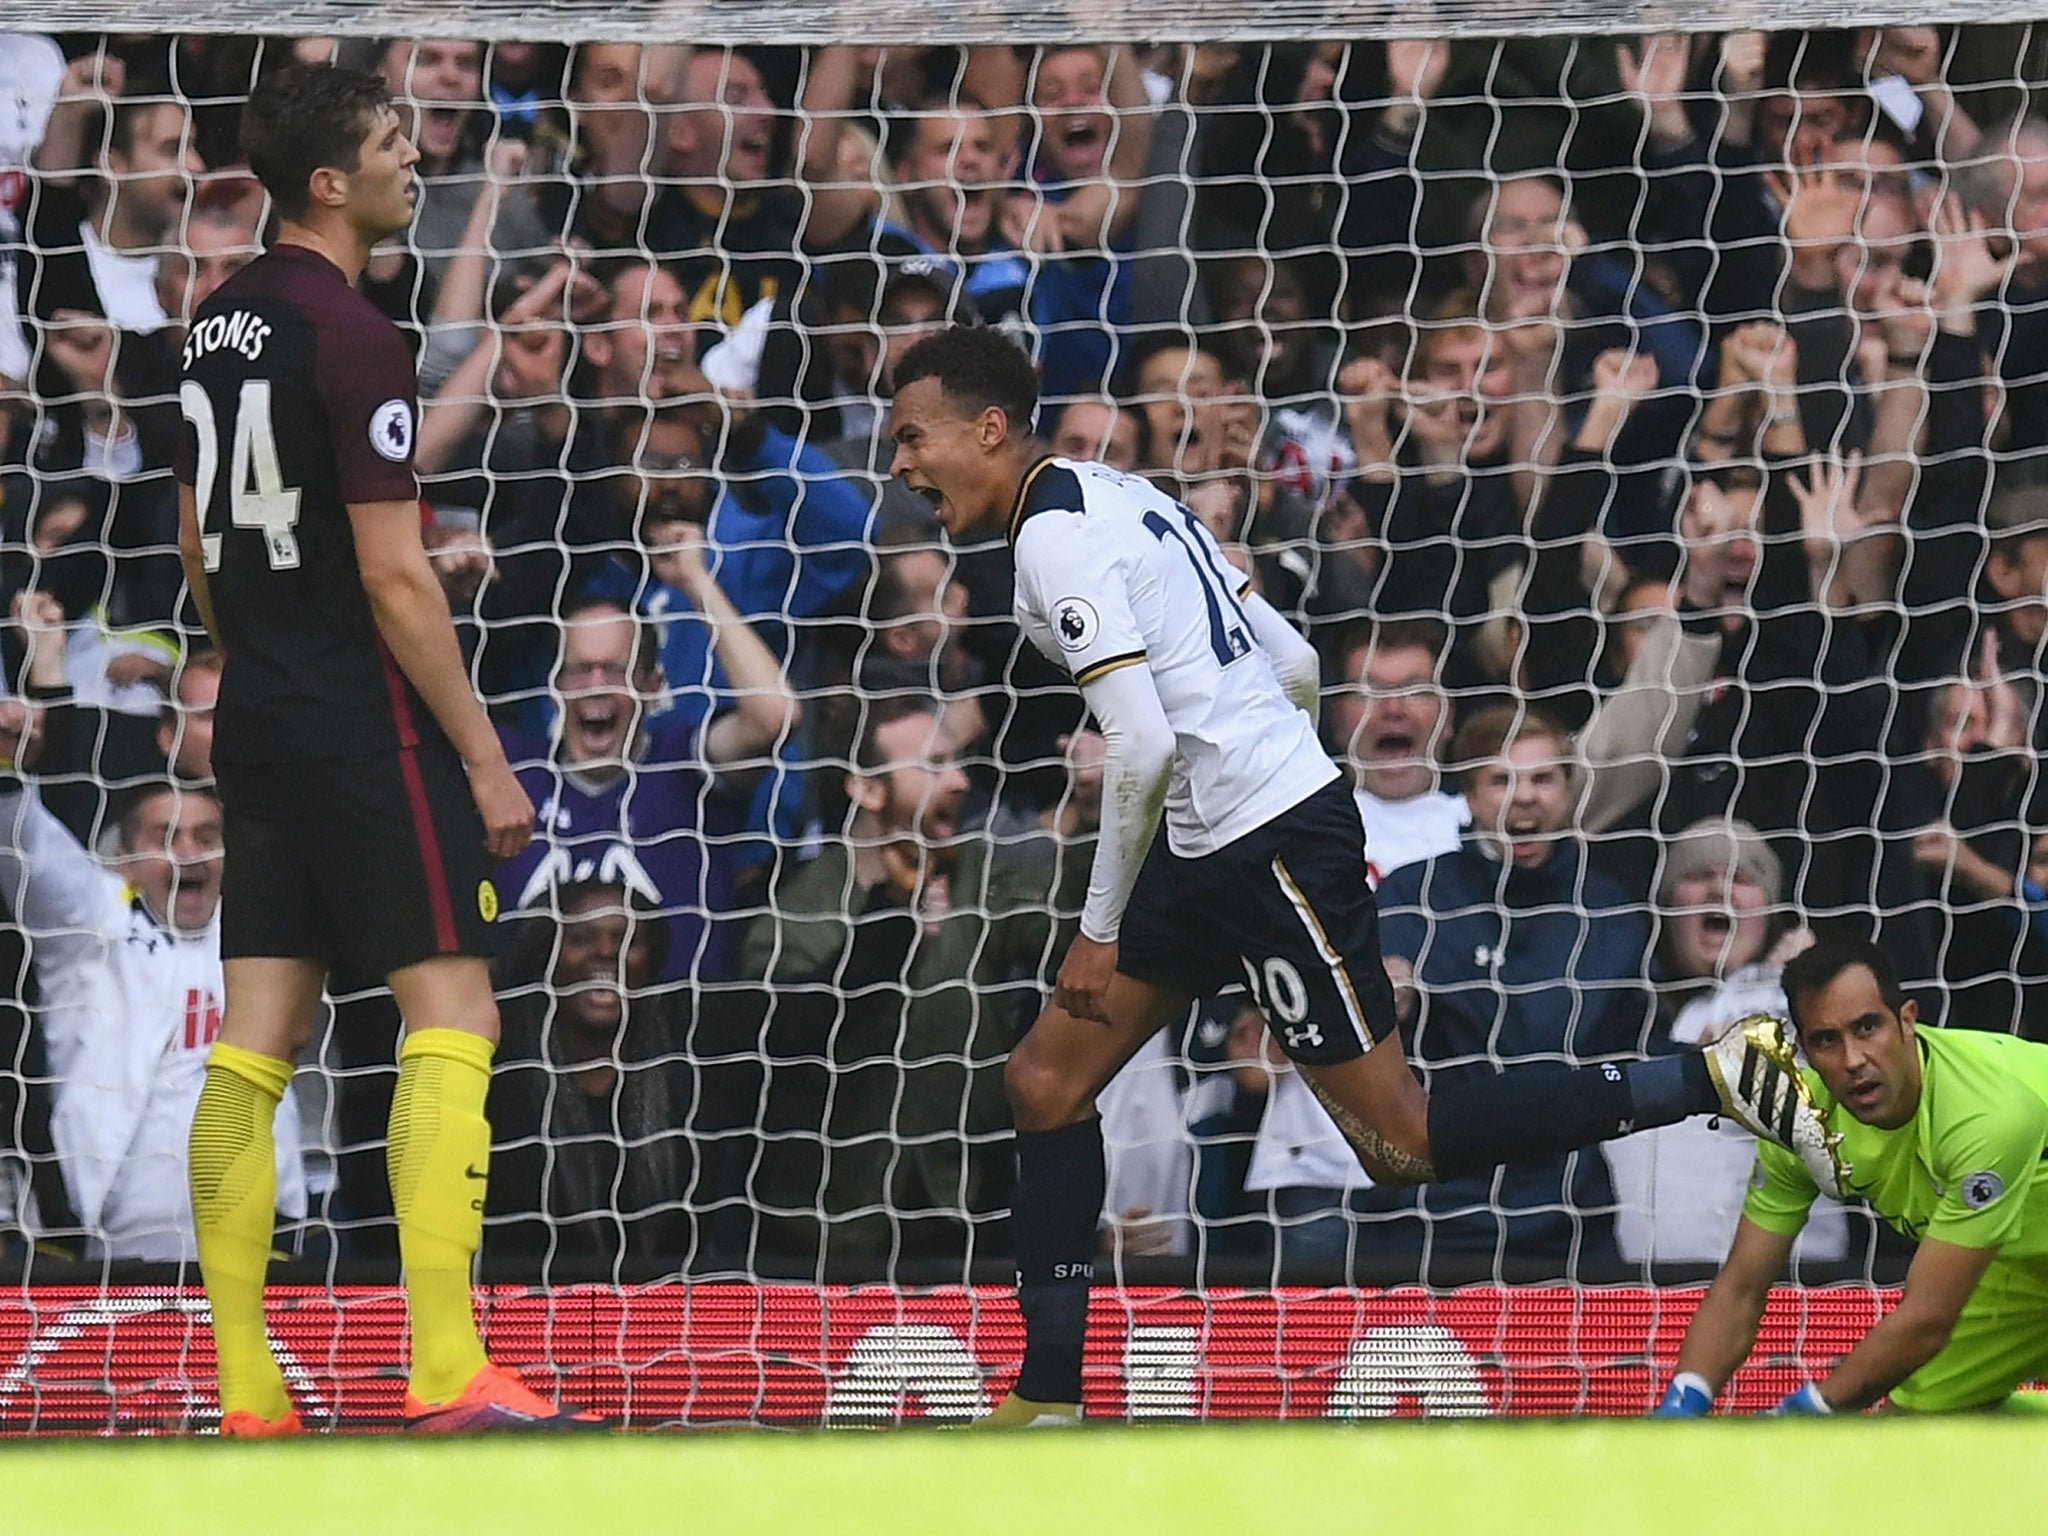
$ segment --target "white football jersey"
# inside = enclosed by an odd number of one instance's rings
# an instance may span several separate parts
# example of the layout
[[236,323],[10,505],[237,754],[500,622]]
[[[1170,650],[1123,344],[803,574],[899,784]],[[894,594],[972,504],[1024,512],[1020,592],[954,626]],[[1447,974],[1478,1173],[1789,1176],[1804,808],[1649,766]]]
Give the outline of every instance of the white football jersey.
[[1009,529],[1015,550],[1017,622],[1038,649],[1084,685],[1121,666],[1147,666],[1176,743],[1164,818],[1170,848],[1180,857],[1204,856],[1252,831],[1337,777],[1338,768],[1321,747],[1313,720],[1287,696],[1240,603],[1251,587],[1195,515],[1147,481],[1098,464],[1053,457],[1038,462],[1021,488]]

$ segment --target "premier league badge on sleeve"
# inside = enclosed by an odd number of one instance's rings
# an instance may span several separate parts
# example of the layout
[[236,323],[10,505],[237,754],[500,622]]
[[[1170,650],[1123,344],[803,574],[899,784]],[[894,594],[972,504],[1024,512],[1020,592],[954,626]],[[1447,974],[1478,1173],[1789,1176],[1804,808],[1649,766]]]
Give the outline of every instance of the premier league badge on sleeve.
[[392,399],[377,408],[371,419],[369,433],[371,445],[378,454],[394,462],[403,462],[412,452],[413,432],[412,414],[408,403],[401,399]]
[[1995,1201],[2003,1194],[2005,1187],[2003,1180],[1996,1172],[1987,1170],[1968,1175],[1961,1183],[1960,1192],[1965,1205],[1972,1210],[1981,1210]]
[[1093,605],[1078,596],[1060,599],[1053,607],[1053,630],[1062,649],[1070,653],[1078,653],[1088,648],[1094,641],[1099,631],[1099,619]]

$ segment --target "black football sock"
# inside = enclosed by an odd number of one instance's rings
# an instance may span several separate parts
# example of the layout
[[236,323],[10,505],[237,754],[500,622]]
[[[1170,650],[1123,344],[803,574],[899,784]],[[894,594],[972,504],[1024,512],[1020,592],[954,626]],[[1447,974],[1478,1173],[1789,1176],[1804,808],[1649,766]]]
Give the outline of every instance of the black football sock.
[[1025,1355],[1014,1392],[1033,1402],[1067,1403],[1081,1400],[1083,1356],[1098,1225],[1106,1188],[1106,1164],[1100,1118],[1092,1116],[1085,1121],[1048,1132],[1020,1132],[1016,1135],[1017,1177],[1013,1197],[1012,1228],[1018,1275],[1018,1298],[1026,1329]]
[[1576,1068],[1523,1067],[1468,1081],[1432,1095],[1427,1116],[1432,1162],[1439,1177],[1452,1178],[1484,1172],[1502,1163],[1555,1155],[1717,1110],[1720,1104],[1703,1056],[1690,1051],[1681,1055]]

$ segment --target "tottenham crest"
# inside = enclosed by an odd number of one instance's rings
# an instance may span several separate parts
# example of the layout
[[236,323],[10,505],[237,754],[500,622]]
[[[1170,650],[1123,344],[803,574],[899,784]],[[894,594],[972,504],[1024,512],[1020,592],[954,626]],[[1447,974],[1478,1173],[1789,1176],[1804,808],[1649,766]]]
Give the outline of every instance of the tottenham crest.
[[413,443],[413,424],[411,408],[405,400],[394,398],[377,407],[370,418],[369,435],[371,445],[378,454],[393,462],[403,462],[411,455]]
[[1053,607],[1052,626],[1059,645],[1067,652],[1076,653],[1086,650],[1094,641],[1099,631],[1098,614],[1090,603],[1078,596],[1060,599]]

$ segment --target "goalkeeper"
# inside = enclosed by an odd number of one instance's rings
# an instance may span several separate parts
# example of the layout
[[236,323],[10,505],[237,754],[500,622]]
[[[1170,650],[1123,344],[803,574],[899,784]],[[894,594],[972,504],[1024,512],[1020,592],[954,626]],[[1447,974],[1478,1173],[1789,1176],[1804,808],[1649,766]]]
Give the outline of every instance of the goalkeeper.
[[[2004,1035],[1920,1026],[1916,1003],[1905,998],[1882,950],[1865,941],[1829,939],[1791,961],[1782,977],[1795,1031],[1811,1066],[1816,1102],[1846,1164],[1845,1191],[1861,1197],[1918,1246],[1900,1302],[1822,1379],[1787,1396],[1777,1412],[1822,1414],[1863,1409],[1887,1397],[1896,1410],[1938,1412],[1996,1406],[2048,1368],[2048,1047]],[[1700,1416],[1751,1351],[1772,1283],[1782,1272],[1817,1191],[1813,1181],[1793,1156],[1760,1142],[1758,1165],[1729,1258],[1688,1329],[1660,1416]]]

